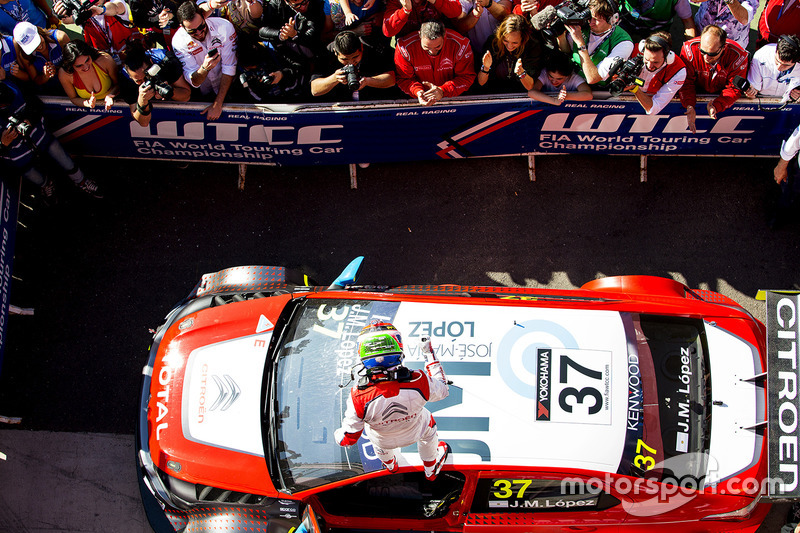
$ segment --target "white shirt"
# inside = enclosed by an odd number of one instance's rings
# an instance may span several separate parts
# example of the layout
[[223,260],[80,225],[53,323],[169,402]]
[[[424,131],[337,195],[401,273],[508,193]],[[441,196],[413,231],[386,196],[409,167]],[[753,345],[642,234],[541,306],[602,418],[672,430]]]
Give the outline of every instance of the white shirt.
[[792,90],[800,85],[800,67],[797,63],[790,69],[782,72],[777,70],[776,53],[777,44],[767,44],[761,48],[754,54],[747,77],[748,82],[763,96],[780,97],[787,101]]
[[800,153],[800,126],[798,126],[787,139],[783,141],[780,152],[780,157],[785,161],[789,161]]
[[[683,85],[686,77],[686,68],[684,67],[675,74],[672,78],[662,85],[652,97],[652,108],[646,113],[649,115],[654,115],[659,113],[674,97]],[[641,90],[648,92],[649,85],[657,73],[666,67],[668,63],[665,61],[663,65],[654,72],[649,71],[645,66],[640,73],[640,77],[644,82]],[[675,56],[674,52],[670,51],[668,57],[674,60],[679,60]]]
[[203,95],[211,92],[218,93],[223,74],[234,76],[236,72],[237,61],[236,50],[236,35],[234,26],[227,20],[216,17],[208,17],[205,21],[208,27],[204,41],[198,41],[191,37],[182,26],[175,33],[172,43],[173,50],[183,66],[184,76],[191,85],[192,76],[202,65],[209,50],[218,49],[221,59],[217,66],[209,71],[204,81],[199,87]]

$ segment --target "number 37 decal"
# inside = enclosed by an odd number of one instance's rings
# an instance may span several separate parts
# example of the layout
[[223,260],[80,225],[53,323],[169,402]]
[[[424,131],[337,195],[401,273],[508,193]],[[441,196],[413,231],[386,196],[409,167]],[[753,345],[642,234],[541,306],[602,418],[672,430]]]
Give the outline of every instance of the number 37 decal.
[[[588,423],[593,424],[611,424],[610,396],[611,384],[611,352],[603,351],[556,348],[551,350],[539,349],[537,355],[536,397],[538,402],[537,420],[547,420],[555,422]],[[543,411],[548,414],[542,416]]]

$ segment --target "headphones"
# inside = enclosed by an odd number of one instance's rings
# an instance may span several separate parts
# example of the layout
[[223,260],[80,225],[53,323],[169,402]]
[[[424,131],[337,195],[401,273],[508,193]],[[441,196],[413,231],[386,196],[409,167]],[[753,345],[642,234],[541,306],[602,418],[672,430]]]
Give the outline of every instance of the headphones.
[[792,54],[796,62],[800,56],[800,39],[796,36],[792,34],[784,34],[779,37],[778,42],[779,43],[783,42],[787,46],[791,47],[794,50]]
[[675,54],[670,50],[670,46],[668,42],[660,36],[656,35],[653,35],[640,41],[638,47],[640,54],[645,50],[645,46],[648,41],[657,45],[663,50],[665,58],[666,65],[672,64],[675,60]]
[[620,11],[619,7],[614,0],[606,0],[614,13],[608,18],[608,23],[612,25],[612,26],[618,24],[620,20]]

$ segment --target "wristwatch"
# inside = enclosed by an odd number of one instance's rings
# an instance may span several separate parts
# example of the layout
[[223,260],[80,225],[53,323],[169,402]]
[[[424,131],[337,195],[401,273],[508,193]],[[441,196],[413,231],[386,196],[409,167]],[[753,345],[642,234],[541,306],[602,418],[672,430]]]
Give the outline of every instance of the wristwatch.
[[582,51],[587,50],[587,46],[585,45],[580,45],[577,47],[578,51]]

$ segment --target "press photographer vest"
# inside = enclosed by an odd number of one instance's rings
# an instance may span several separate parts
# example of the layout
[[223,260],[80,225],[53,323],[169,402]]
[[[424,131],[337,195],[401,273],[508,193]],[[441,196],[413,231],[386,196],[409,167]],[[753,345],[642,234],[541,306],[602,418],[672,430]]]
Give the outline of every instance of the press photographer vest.
[[[601,43],[590,56],[591,60],[595,65],[599,65],[617,45],[625,41],[632,41],[630,35],[617,24],[611,32]],[[579,55],[577,44],[573,42],[573,49],[572,60],[576,67],[576,73],[580,76],[585,79],[585,74],[581,66],[581,59]],[[583,30],[584,42],[589,43],[590,30]],[[596,86],[601,88],[607,86],[608,80],[601,80]]]

